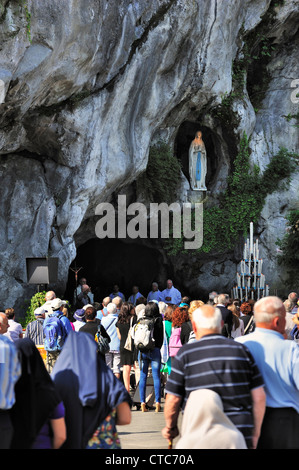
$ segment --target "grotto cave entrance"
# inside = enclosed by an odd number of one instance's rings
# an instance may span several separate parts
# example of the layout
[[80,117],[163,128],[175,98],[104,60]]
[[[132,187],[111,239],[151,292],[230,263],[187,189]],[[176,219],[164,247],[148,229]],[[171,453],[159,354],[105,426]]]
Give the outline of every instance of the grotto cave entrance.
[[[101,302],[103,298],[111,293],[113,285],[117,284],[127,299],[132,294],[132,285],[138,285],[141,293],[146,297],[150,291],[152,282],[158,282],[160,290],[164,290],[168,277],[173,278],[173,271],[170,265],[166,264],[163,256],[160,251],[156,248],[146,245],[141,242],[104,238],[106,239],[92,238],[77,248],[77,255],[70,268],[78,268],[82,267],[78,274],[78,280],[83,277],[87,279],[87,283],[91,288],[96,302]],[[65,295],[65,298],[71,301],[76,285],[74,272],[70,269]]]
[[221,147],[218,136],[209,128],[200,124],[200,122],[190,121],[184,121],[180,126],[177,133],[174,145],[174,153],[181,163],[182,167],[182,172],[190,183],[189,170],[189,148],[192,141],[195,137],[196,131],[201,131],[203,140],[207,151],[207,167],[206,184],[208,188],[214,185],[220,166]]

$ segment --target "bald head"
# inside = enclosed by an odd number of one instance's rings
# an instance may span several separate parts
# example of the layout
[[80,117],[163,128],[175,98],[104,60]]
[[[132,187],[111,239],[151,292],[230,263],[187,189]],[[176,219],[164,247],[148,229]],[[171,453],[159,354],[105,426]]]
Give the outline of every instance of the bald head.
[[213,333],[221,333],[222,320],[222,316],[220,310],[216,308],[211,305],[207,305],[205,304],[195,310],[192,314],[192,325],[197,339],[205,335]]
[[54,300],[56,297],[56,295],[54,291],[48,291],[45,296],[45,300],[48,301]]
[[110,297],[105,297],[102,302],[103,306],[106,307],[107,307],[107,306],[111,301]]
[[112,303],[114,303],[116,305],[117,309],[120,309],[122,305],[123,302],[121,297],[119,296],[117,296],[112,299]]
[[254,317],[257,327],[272,329],[281,332],[279,333],[284,333],[285,326],[285,322],[286,310],[282,300],[275,296],[269,296],[261,299],[255,303],[254,308]]

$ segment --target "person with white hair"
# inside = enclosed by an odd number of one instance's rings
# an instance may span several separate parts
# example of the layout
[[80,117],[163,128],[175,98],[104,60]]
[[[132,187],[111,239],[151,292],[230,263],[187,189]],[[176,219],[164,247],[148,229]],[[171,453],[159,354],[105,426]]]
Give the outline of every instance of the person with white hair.
[[245,344],[254,358],[262,374],[265,385],[266,399],[266,410],[259,441],[258,448],[265,449],[299,449],[299,348],[295,342],[285,340],[286,311],[282,300],[275,296],[269,296],[261,299],[254,304],[254,316],[256,327],[254,332],[242,337],[237,338],[236,341]]
[[207,303],[211,305],[214,305],[214,303],[217,303],[218,298],[217,300],[218,293],[215,291],[209,293],[209,299]]
[[166,396],[164,411],[166,425],[162,431],[162,435],[169,440],[173,439],[179,434],[177,423],[180,409],[184,410],[188,398],[192,391],[200,389],[207,389],[217,392],[222,400],[224,412],[237,428],[243,434],[248,448],[256,448],[265,409],[265,396],[263,380],[258,368],[249,350],[244,346],[221,335],[222,317],[220,310],[210,305],[203,305],[195,310],[192,314],[192,326],[195,333],[196,341],[183,345],[173,360],[171,373],[168,379],[165,390]]
[[157,282],[153,282],[152,285],[152,290],[148,293],[147,300],[148,302],[154,300],[158,301],[158,303],[161,299],[161,292],[159,289],[158,283]]
[[166,285],[166,289],[165,289],[161,292],[161,296],[160,300],[168,304],[170,304],[179,305],[181,301],[182,296],[180,291],[174,287],[173,282],[172,280],[168,279]]
[[114,373],[117,378],[120,378],[120,340],[118,336],[117,331],[116,324],[118,320],[118,310],[117,306],[119,305],[118,298],[122,303],[122,299],[119,297],[113,299],[107,306],[107,316],[103,317],[100,324],[104,327],[111,340],[109,344],[110,348],[109,352],[105,354],[105,359],[106,363]]
[[217,298],[217,302],[216,307],[221,311],[223,323],[222,334],[227,337],[231,337],[232,330],[233,324],[233,315],[232,313],[227,307],[229,303],[229,295],[227,294],[219,294]]

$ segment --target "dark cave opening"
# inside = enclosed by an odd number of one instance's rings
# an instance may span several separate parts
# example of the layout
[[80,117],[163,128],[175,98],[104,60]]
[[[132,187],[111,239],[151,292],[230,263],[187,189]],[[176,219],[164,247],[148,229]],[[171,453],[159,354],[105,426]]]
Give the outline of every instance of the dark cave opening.
[[[134,242],[125,242],[118,239],[106,239],[93,238],[78,247],[76,258],[69,268],[81,268],[78,274],[78,280],[83,277],[87,279],[87,283],[91,288],[96,302],[101,302],[103,298],[111,293],[113,285],[117,284],[120,290],[125,296],[126,300],[131,295],[133,285],[137,285],[141,293],[146,297],[150,291],[152,282],[158,282],[160,291],[164,289],[168,278],[174,278],[173,270],[170,264],[166,265],[162,255],[158,249]],[[72,300],[76,284],[74,272],[70,269],[65,295],[65,298]]]

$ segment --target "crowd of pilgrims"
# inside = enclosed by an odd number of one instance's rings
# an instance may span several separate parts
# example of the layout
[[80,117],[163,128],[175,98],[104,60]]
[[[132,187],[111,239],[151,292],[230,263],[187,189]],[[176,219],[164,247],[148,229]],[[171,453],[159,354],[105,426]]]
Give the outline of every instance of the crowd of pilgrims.
[[[144,297],[137,286],[133,286],[132,292],[127,301],[117,285],[112,287],[112,292],[99,303],[95,302],[91,290],[84,278],[79,281],[72,300],[72,308],[69,301],[58,298],[54,291],[47,292],[44,303],[34,311],[35,319],[23,329],[17,320],[13,308],[7,308],[5,312],[0,314],[0,339],[7,337],[9,345],[11,386],[4,406],[5,398],[2,390],[1,412],[8,410],[11,429],[6,435],[6,444],[2,442],[3,448],[59,448],[63,446],[70,448],[121,448],[116,426],[129,423],[131,419],[130,411],[133,404],[142,412],[152,411],[160,412],[166,384],[171,373],[172,361],[183,344],[194,341],[192,325],[192,312],[204,305],[212,305],[221,311],[223,323],[221,335],[233,339],[253,332],[255,328],[253,313],[255,300],[242,301],[232,298],[227,294],[210,293],[208,301],[196,300],[185,296],[168,280],[164,290],[159,290],[158,284],[154,282],[150,292]],[[134,347],[134,340],[130,337],[131,345],[127,347],[128,336],[140,318],[155,318],[153,335],[156,346],[147,354]],[[67,334],[59,349],[50,351],[46,346],[44,330],[45,322],[54,315],[59,315]],[[96,339],[97,332],[110,343],[107,352],[100,351]],[[8,380],[2,370],[0,380]],[[290,336],[294,324],[287,330]],[[90,429],[94,431],[90,439]]]

